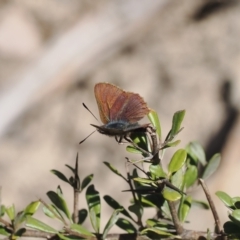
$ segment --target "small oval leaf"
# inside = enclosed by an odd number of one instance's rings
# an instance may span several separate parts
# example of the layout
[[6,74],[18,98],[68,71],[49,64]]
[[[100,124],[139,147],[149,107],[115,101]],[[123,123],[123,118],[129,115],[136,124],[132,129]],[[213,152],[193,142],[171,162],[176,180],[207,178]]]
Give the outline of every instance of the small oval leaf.
[[128,220],[123,218],[119,218],[116,223],[117,226],[128,233],[136,233],[137,231],[137,230],[133,224]]
[[181,203],[179,207],[179,220],[182,222],[184,222],[186,219],[191,208],[192,197],[190,196],[186,196],[188,197],[183,197],[183,201],[181,201]]
[[172,126],[170,135],[170,139],[174,138],[176,134],[180,131],[182,122],[184,118],[185,114],[185,110],[179,110],[181,111],[177,111],[176,114],[175,112],[172,120]]
[[176,201],[180,199],[182,196],[181,194],[176,191],[171,189],[167,187],[165,187],[162,192],[163,196],[166,200],[172,201]]
[[231,197],[226,193],[221,191],[218,191],[215,193],[218,197],[227,207],[231,207],[233,206],[233,202]]
[[201,145],[197,142],[191,142],[187,145],[186,150],[187,152],[190,156],[195,162],[197,164],[198,161],[200,161],[204,167],[206,164],[206,158],[204,150]]
[[155,128],[158,136],[161,141],[161,127],[158,115],[155,110],[151,109],[150,113],[147,115],[150,121]]
[[198,176],[198,170],[196,166],[194,165],[189,165],[187,169],[185,174],[184,175],[184,183],[186,187],[187,188],[188,188],[193,185],[196,181]]
[[180,149],[176,151],[173,156],[168,166],[168,170],[170,175],[175,172],[179,170],[184,164],[186,160],[187,154],[185,150],[184,149]]
[[220,164],[221,159],[221,155],[219,154],[215,154],[210,160],[207,165],[205,169],[202,177],[203,179],[207,179],[209,177],[216,171]]
[[158,164],[151,164],[149,168],[150,174],[151,172],[151,177],[155,180],[161,178],[166,178],[167,174],[164,171],[162,167]]
[[57,170],[54,170],[54,169],[49,172],[51,172],[55,175],[60,179],[65,182],[69,183],[69,182],[66,176],[62,173]]
[[87,176],[83,179],[81,186],[81,191],[86,187],[87,187],[90,182],[91,182],[93,178],[93,174],[91,174]]

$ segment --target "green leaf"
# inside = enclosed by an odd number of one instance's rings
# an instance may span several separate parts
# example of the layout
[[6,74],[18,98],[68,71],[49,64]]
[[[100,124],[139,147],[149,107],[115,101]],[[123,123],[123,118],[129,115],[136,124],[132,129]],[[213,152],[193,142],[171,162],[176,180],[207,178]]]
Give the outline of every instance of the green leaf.
[[129,211],[133,212],[138,218],[139,220],[142,216],[143,212],[143,207],[138,203],[134,203],[134,204],[128,207]]
[[136,233],[137,231],[137,230],[131,222],[126,219],[122,218],[119,218],[116,223],[117,226],[123,230],[130,234],[132,233]]
[[20,237],[26,232],[26,228],[19,228],[21,229],[17,229],[17,230],[14,234],[14,236]]
[[0,208],[0,217],[3,217],[5,215],[6,209],[4,205],[1,205]]
[[4,228],[1,224],[0,227],[0,235],[9,236],[10,236],[10,234],[5,228],[5,226]]
[[198,170],[196,166],[194,165],[189,165],[184,175],[184,183],[186,187],[187,188],[188,188],[193,185],[196,181],[198,176]]
[[210,208],[207,202],[202,201],[194,199],[192,199],[192,205],[199,207],[203,209],[207,209],[206,210],[210,209]]
[[220,164],[221,159],[221,155],[219,154],[215,154],[210,160],[207,165],[204,171],[203,176],[203,177],[201,178],[206,179],[209,177],[216,171]]
[[142,154],[142,152],[138,149],[134,148],[136,147],[131,146],[127,146],[126,149],[129,153],[138,154]]
[[33,201],[35,202],[31,202],[25,209],[25,211],[24,209],[25,214],[32,215],[37,211],[41,203],[40,201]]
[[70,229],[80,234],[83,234],[87,236],[95,236],[94,234],[90,232],[85,228],[81,225],[77,224],[71,224]]
[[69,220],[71,220],[71,215],[68,208],[65,200],[61,194],[60,195],[60,191],[59,194],[58,194],[52,191],[48,191],[50,192],[47,192],[47,195],[54,205],[64,213]]
[[149,232],[152,232],[160,236],[174,236],[174,235],[168,232],[163,231],[158,229],[154,227],[155,228],[147,228],[141,231],[140,234],[145,234]]
[[59,232],[50,226],[30,216],[29,215],[26,219],[26,226],[30,227],[31,228],[46,232],[51,233],[55,233]]
[[232,199],[233,205],[234,205],[236,209],[240,209],[240,197],[233,197]]
[[179,207],[179,213],[178,211],[179,220],[182,222],[184,222],[186,219],[191,208],[192,197],[190,196],[185,197],[183,196],[181,203]]
[[71,170],[74,175],[75,175],[75,169],[69,165],[65,164],[65,166]]
[[173,156],[168,166],[168,170],[170,175],[175,172],[179,170],[184,164],[186,160],[187,154],[185,150],[184,149],[180,149],[176,151]]
[[90,217],[91,221],[93,227],[97,234],[98,233],[99,233],[100,228],[101,210],[101,205],[100,201],[99,192],[95,190],[94,185],[91,185],[87,188],[86,193],[86,198],[89,210]]
[[108,162],[103,162],[112,172],[126,180],[124,176],[114,167]]
[[78,224],[82,224],[85,220],[87,218],[88,212],[86,209],[82,209],[78,211]]
[[191,142],[187,145],[186,150],[187,152],[190,156],[195,162],[197,164],[198,161],[200,161],[204,167],[206,164],[206,158],[205,153],[202,147],[199,143],[195,142]]
[[69,183],[69,182],[66,176],[62,173],[57,170],[54,170],[54,169],[49,172],[51,172],[55,175],[60,179],[65,182]]
[[106,195],[103,197],[107,204],[115,210],[120,209],[122,209],[121,214],[122,214],[129,218],[133,220],[132,216],[131,216],[127,210],[114,199],[110,196],[108,195]]
[[140,148],[142,148],[138,150],[140,150],[143,149],[148,151],[149,150],[148,147],[148,141],[145,133],[138,132],[135,132],[131,133],[130,137],[135,144],[136,145]]
[[56,206],[52,204],[50,204],[48,205],[43,207],[43,211],[45,215],[51,218],[56,218],[60,220],[62,223],[64,220],[64,219],[62,215]]
[[5,209],[6,211],[6,213],[11,221],[13,221],[15,217],[15,206],[13,205]]
[[218,197],[227,207],[231,207],[233,206],[233,202],[231,197],[226,193],[221,191],[218,191],[215,193]]
[[161,209],[165,216],[166,217],[170,219],[172,219],[172,218],[168,204],[168,203],[169,202],[165,201],[162,206]]
[[166,200],[173,201],[175,201],[179,200],[182,196],[181,194],[176,191],[171,189],[172,188],[165,187],[162,192],[163,196]]
[[158,136],[161,141],[161,127],[158,115],[152,108],[150,112],[148,115],[148,117],[150,121],[155,128]]
[[177,140],[173,142],[167,142],[161,149],[169,148],[170,147],[174,147],[178,145],[181,141],[182,140]]
[[106,237],[110,230],[115,224],[117,221],[119,217],[119,213],[124,209],[116,209],[112,214],[103,231],[103,234],[102,239],[106,239]]
[[151,172],[151,177],[155,180],[161,178],[166,178],[167,174],[165,173],[163,169],[159,164],[155,165],[156,164],[151,164],[149,168],[150,174]]
[[133,178],[133,180],[140,183],[151,184],[155,182],[156,181],[146,178]]
[[224,230],[225,233],[228,234],[240,234],[240,227],[234,223],[230,221],[226,221],[228,222],[225,222],[223,226]]
[[91,182],[93,178],[93,174],[91,174],[87,176],[83,179],[81,187],[81,191],[86,187],[87,187],[90,182]]
[[182,122],[185,115],[185,110],[181,110],[181,111],[176,112],[173,117],[172,124],[172,126],[170,134],[170,139],[173,139],[178,132],[180,131]]
[[237,220],[240,222],[240,210],[238,209],[236,210],[234,210],[231,215]]
[[[183,169],[180,169],[172,175],[171,179],[171,183],[176,187],[181,190],[183,189],[184,180],[184,176],[182,170]],[[169,185],[168,187],[170,187]]]
[[144,208],[145,207],[154,207],[160,209],[162,206],[165,200],[162,195],[162,194],[158,193],[160,194],[154,193],[156,194],[149,194],[141,197],[141,202]]
[[236,224],[240,227],[240,210],[238,209],[239,210],[234,210],[229,216],[230,219]]

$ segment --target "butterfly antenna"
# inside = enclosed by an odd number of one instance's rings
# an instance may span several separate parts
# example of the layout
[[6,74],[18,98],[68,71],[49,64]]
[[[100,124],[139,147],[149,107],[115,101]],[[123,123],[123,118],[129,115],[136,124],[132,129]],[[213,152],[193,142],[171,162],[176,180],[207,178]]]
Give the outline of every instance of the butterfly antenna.
[[[95,119],[99,122],[99,121],[96,117],[85,104],[86,103],[82,103],[82,104],[84,107],[84,108],[88,110]],[[90,136],[92,134],[91,132]]]
[[81,141],[78,143],[81,144],[89,137],[95,132],[96,132],[96,130],[91,133],[85,138]]

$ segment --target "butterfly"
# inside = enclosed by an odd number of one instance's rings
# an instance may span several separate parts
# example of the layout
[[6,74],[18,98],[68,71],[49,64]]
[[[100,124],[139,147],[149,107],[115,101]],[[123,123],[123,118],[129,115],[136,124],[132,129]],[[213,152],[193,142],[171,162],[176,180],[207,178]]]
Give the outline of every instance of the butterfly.
[[108,83],[99,83],[95,85],[94,92],[95,96],[98,106],[101,122],[105,125],[99,126],[92,124],[91,125],[96,128],[99,133],[104,134],[110,136],[114,136],[119,143],[124,138],[131,135],[131,133],[140,132],[146,132],[147,127],[151,124],[145,124],[141,125],[137,122],[150,112],[150,110],[146,103],[140,95],[132,92],[127,92],[116,86],[112,84]]

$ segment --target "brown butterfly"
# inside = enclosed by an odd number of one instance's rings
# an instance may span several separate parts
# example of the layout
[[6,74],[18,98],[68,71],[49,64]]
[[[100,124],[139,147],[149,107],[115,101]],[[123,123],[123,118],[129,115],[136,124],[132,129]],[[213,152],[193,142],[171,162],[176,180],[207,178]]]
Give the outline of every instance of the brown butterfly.
[[137,122],[150,112],[150,110],[146,103],[140,95],[135,93],[127,92],[114,85],[107,83],[99,83],[95,85],[94,92],[95,96],[98,106],[100,117],[104,125],[99,126],[92,124],[91,125],[96,128],[99,133],[110,136],[114,136],[118,142],[121,142],[122,138],[124,138],[130,135],[134,132],[145,132],[147,128],[150,124],[145,124],[141,125]]

